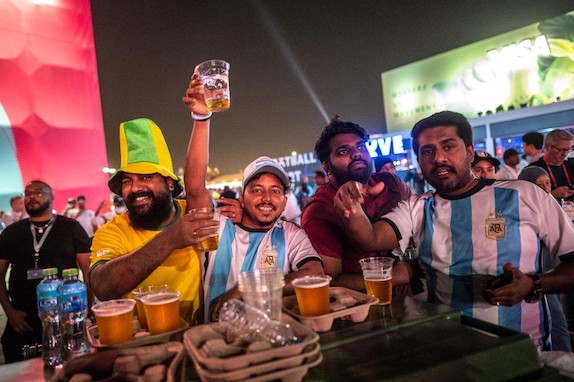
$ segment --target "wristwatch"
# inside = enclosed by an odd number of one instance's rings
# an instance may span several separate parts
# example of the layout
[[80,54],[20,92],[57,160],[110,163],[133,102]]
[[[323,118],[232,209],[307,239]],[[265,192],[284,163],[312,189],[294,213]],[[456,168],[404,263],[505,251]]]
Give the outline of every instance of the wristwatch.
[[529,274],[525,276],[527,276],[531,278],[533,283],[533,288],[532,292],[527,295],[524,300],[528,303],[533,303],[538,302],[541,298],[543,294],[543,291],[540,276],[536,274]]

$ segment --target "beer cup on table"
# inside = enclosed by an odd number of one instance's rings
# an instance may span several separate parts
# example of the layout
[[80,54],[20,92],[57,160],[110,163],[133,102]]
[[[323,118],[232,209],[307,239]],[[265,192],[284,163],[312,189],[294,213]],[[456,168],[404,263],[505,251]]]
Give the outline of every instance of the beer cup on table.
[[298,305],[301,316],[318,316],[330,313],[329,288],[331,277],[327,275],[321,276],[306,276],[294,279],[292,282],[296,295]]
[[208,60],[197,65],[195,69],[199,74],[200,78],[204,83],[204,97],[206,105],[211,112],[220,112],[229,109],[230,105],[229,78],[229,73],[230,65],[226,61],[215,59]]
[[132,299],[119,299],[101,302],[92,307],[98,328],[99,340],[101,344],[110,345],[118,344],[132,340],[133,336],[133,312],[136,301]]
[[240,273],[238,277],[238,288],[241,293],[245,303],[262,311],[270,318],[277,321],[281,321],[283,288],[285,284],[283,270],[275,269],[255,269]]
[[[219,241],[219,232],[216,232],[208,237],[208,238],[204,240],[196,246],[199,252],[207,252],[217,250]],[[220,212],[218,208],[212,209],[213,215],[213,220],[219,223],[220,217]],[[209,212],[208,208],[196,208],[188,210],[190,213],[195,212],[205,212],[205,213]],[[197,229],[198,233],[202,236],[201,233],[201,229]]]
[[178,329],[180,325],[179,314],[179,310],[180,292],[173,292],[167,291],[148,294],[142,297],[145,313],[147,320],[148,330],[151,335],[159,334],[172,331]]
[[392,271],[394,259],[390,257],[372,257],[359,260],[362,270],[367,293],[372,296],[377,297],[380,305],[387,305],[391,303],[392,299]]
[[140,327],[143,329],[148,329],[147,320],[143,303],[142,298],[149,294],[161,292],[167,292],[169,289],[168,285],[164,284],[162,285],[155,285],[138,287],[132,291],[133,296],[136,301],[137,316],[140,323]]

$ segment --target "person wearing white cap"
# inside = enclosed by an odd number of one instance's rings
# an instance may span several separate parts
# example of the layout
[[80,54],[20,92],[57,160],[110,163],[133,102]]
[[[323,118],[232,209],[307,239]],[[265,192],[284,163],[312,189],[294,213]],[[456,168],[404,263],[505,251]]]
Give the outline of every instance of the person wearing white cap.
[[[234,223],[228,216],[220,215],[219,238],[218,249],[210,252],[206,258],[206,268],[204,282],[204,298],[206,321],[215,318],[222,304],[229,299],[242,297],[237,287],[238,276],[240,272],[253,269],[281,269],[285,274],[285,284],[284,293],[293,293],[293,288],[290,283],[295,277],[324,274],[321,258],[312,246],[304,230],[292,222],[281,221],[279,218],[286,205],[286,191],[289,184],[288,176],[283,167],[269,157],[262,156],[250,163],[244,170],[240,200],[243,211],[240,222]],[[208,115],[208,110],[204,103],[202,81],[195,79],[195,74],[187,91],[189,97],[185,100],[199,109],[196,113]],[[209,124],[204,124],[199,131],[194,127],[193,138],[202,137],[195,142],[203,142],[203,146],[195,146],[193,150],[203,150],[206,154],[201,157],[207,157]],[[205,184],[205,171],[186,172],[184,176],[185,184]],[[188,167],[192,166],[188,155]]]
[[290,281],[297,277],[309,275],[323,275],[322,260],[312,246],[304,230],[294,223],[279,220],[287,200],[288,177],[285,171],[279,164],[269,157],[259,157],[245,168],[242,185],[243,189],[240,199],[243,209],[243,216],[240,223],[235,224],[226,217],[221,217],[219,248],[210,254],[205,279],[205,307],[210,306],[211,318],[215,317],[222,303],[230,298],[241,297],[236,287],[238,274],[243,271],[260,268],[278,268],[284,270],[286,284],[285,291],[289,293],[293,291]]

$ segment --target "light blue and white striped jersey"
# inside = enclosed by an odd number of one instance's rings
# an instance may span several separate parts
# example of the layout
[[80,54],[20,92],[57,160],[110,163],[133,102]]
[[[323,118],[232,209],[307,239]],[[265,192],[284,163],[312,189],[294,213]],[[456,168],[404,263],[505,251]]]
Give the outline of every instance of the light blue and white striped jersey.
[[304,264],[309,261],[321,261],[320,257],[311,244],[305,231],[294,223],[282,221],[277,221],[271,229],[258,230],[246,228],[238,224],[234,224],[226,217],[221,214],[219,232],[220,236],[218,249],[209,253],[204,280],[204,298],[207,319],[212,302],[224,293],[237,285],[239,273],[247,270],[264,268],[273,269],[282,269],[285,274],[296,271]]
[[481,286],[489,276],[501,274],[504,263],[511,263],[524,273],[541,273],[541,246],[545,247],[550,257],[558,264],[561,256],[574,256],[574,226],[555,199],[534,184],[520,180],[498,181],[481,179],[478,185],[466,194],[450,198],[431,192],[402,202],[383,219],[394,225],[402,250],[406,249],[411,235],[417,248],[420,263],[426,273],[429,302],[446,304],[462,310],[464,314],[515,330],[528,333],[539,348],[546,348],[549,343],[544,320],[545,301],[530,304],[523,302],[510,307],[490,305],[481,295]]

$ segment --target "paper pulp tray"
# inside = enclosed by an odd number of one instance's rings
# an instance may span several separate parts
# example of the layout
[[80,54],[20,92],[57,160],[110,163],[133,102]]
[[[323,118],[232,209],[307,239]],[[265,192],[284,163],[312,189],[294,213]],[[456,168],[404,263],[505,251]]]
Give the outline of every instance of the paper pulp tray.
[[[290,370],[307,364],[307,366],[317,360],[320,355],[320,344],[314,343],[304,352],[294,356],[277,359],[251,366],[231,371],[211,371],[202,367],[200,363],[196,362],[195,367],[199,377],[204,382],[231,381],[242,381],[251,378],[257,378],[262,381],[278,379],[276,372],[281,372],[288,376]],[[274,374],[270,378],[269,374]],[[301,379],[305,374],[303,372]]]
[[[350,289],[341,287],[330,287],[331,307],[331,313],[318,316],[308,317],[299,315],[299,308],[297,304],[296,296],[292,296],[284,297],[283,302],[284,310],[290,315],[294,317],[302,323],[317,332],[322,332],[329,331],[333,324],[334,319],[338,318],[355,322],[361,322],[365,320],[368,315],[370,306],[379,302],[378,298]],[[357,302],[352,306],[346,307],[346,304],[352,303],[353,300]]]
[[320,352],[316,358],[309,360],[302,365],[289,369],[281,370],[246,380],[243,382],[263,382],[276,380],[280,380],[283,382],[300,382],[307,373],[309,369],[320,364],[324,358]]
[[[180,327],[172,331],[154,335],[147,335],[139,337],[135,337],[131,340],[118,344],[113,345],[101,344],[99,340],[98,324],[90,325],[87,330],[88,336],[88,340],[93,348],[97,350],[127,348],[135,347],[172,341],[181,341],[183,331],[189,328],[189,324],[185,320],[180,317]],[[137,319],[134,319],[133,324],[133,332],[134,336],[140,332],[147,332],[141,328]]]
[[[147,380],[148,375],[144,377],[146,369],[155,365],[163,364],[166,368],[162,381],[167,382],[184,382],[185,378],[186,358],[183,344],[179,342],[168,342],[168,343],[145,346],[134,348],[112,349],[99,351],[95,353],[88,354],[74,358],[65,364],[63,368],[54,378],[51,382],[62,382],[69,381],[74,375],[81,374],[89,374],[94,381],[117,379],[123,376],[124,380],[129,380],[128,376],[140,380]],[[137,360],[127,358],[129,365],[124,365],[125,368],[135,371],[135,373],[125,374],[114,371],[114,364],[116,359],[127,356],[136,356]]]
[[212,371],[231,371],[243,368],[275,359],[290,357],[303,353],[309,345],[315,344],[319,340],[319,335],[286,314],[282,314],[282,321],[289,324],[293,331],[294,335],[302,339],[300,343],[288,345],[258,352],[246,353],[246,349],[240,349],[240,353],[236,355],[225,357],[208,357],[206,353],[202,349],[203,344],[208,340],[217,339],[224,339],[224,335],[218,332],[214,329],[217,323],[200,325],[188,329],[183,335],[183,342],[188,355],[195,363],[200,363],[203,368]]

